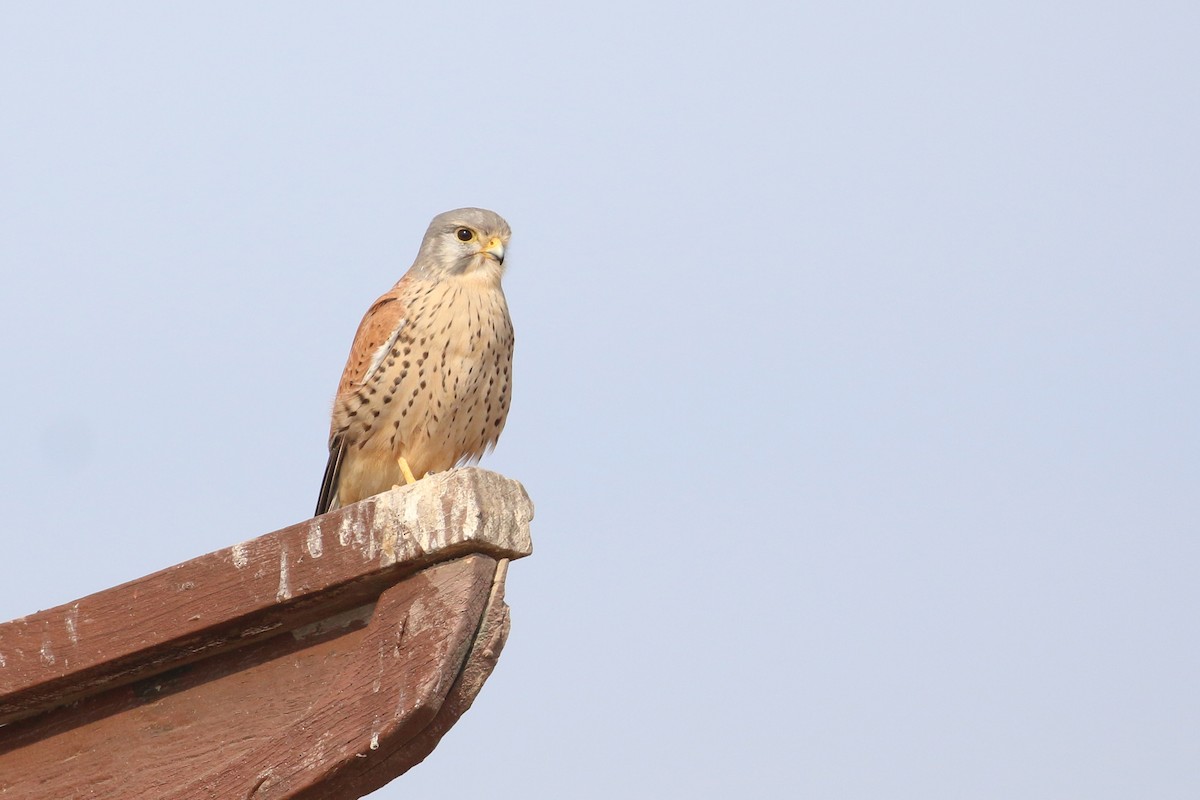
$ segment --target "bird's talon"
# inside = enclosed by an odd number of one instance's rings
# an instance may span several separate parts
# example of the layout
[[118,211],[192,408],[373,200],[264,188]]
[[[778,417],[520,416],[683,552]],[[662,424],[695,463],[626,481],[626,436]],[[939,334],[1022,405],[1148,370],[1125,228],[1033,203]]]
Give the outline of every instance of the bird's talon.
[[404,457],[399,457],[397,461],[403,475],[407,484],[413,484],[417,480],[412,472],[408,463]]

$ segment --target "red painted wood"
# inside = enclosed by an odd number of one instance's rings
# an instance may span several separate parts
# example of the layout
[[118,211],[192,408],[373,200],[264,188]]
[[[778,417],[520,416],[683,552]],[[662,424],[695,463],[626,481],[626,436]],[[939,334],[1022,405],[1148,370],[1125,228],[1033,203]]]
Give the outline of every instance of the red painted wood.
[[111,685],[125,683],[285,630],[362,603],[413,570],[468,552],[484,552],[498,558],[518,558],[529,553],[527,531],[532,509],[521,485],[491,472],[470,468],[437,475],[323,516],[190,561],[61,606],[0,625],[0,722],[8,721]]
[[473,555],[425,569],[383,592],[377,603],[352,610],[305,630],[265,640],[135,684],[111,689],[79,703],[17,722],[0,730],[0,795],[40,800],[80,797],[140,800],[219,798],[356,798],[384,784],[423,759],[479,690],[479,652],[471,659],[480,628],[487,630],[482,648],[497,654],[502,642],[488,629],[507,612],[498,600],[489,605],[497,562],[484,555]]
[[438,475],[330,514],[206,556],[63,606],[0,625],[0,797],[40,800],[80,797],[132,800],[169,798],[294,798],[350,800],[378,788],[423,760],[474,699],[493,667],[508,633],[508,611],[502,596],[508,558],[530,554],[528,527],[533,508],[519,484],[492,473],[467,468]]

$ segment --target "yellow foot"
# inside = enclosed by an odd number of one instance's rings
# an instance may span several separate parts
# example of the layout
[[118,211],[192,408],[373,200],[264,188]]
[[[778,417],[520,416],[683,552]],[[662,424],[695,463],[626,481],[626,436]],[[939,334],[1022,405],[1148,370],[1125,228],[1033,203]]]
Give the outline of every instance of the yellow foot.
[[414,484],[417,480],[413,474],[407,460],[403,457],[399,457],[397,460],[398,464],[407,484]]

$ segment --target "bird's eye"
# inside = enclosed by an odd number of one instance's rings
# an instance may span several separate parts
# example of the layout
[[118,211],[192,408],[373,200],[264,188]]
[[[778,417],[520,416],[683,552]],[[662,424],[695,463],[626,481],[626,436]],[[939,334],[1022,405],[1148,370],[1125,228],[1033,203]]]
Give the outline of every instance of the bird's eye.
[[460,241],[467,242],[475,238],[474,232],[467,228],[457,228],[456,235]]

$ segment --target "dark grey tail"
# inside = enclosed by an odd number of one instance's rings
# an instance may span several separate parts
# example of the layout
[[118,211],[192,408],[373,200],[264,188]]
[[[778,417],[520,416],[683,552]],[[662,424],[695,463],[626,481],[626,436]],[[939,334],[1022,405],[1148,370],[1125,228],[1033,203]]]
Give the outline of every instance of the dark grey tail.
[[329,446],[329,455],[314,516],[318,516],[332,510],[336,496],[338,483],[345,450],[344,436],[340,433],[331,438]]

